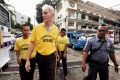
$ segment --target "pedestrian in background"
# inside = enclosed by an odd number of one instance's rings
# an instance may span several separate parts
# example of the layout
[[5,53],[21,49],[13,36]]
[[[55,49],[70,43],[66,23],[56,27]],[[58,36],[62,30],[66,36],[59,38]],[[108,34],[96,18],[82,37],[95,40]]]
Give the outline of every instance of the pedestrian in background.
[[100,80],[109,80],[109,75],[108,64],[109,60],[108,62],[109,56],[110,58],[114,64],[115,68],[115,72],[118,72],[118,63],[116,62],[114,46],[111,40],[110,40],[105,37],[108,31],[108,27],[104,24],[103,24],[98,28],[97,32],[97,36],[93,38],[90,39],[86,44],[83,50],[83,58],[82,65],[82,69],[85,73],[86,67],[86,60],[88,60],[89,69],[88,71],[88,75],[85,79],[84,77],[84,80],[96,80],[97,76],[97,72],[98,74],[99,72]]
[[36,47],[37,52],[36,57],[36,61],[38,65],[39,73],[39,80],[53,80],[55,79],[56,63],[56,56],[57,44],[57,40],[59,33],[59,29],[58,31],[57,25],[56,27],[53,23],[54,16],[54,12],[55,12],[53,7],[49,5],[45,4],[46,5],[43,5],[42,9],[43,23],[41,23],[37,25],[33,28],[31,36],[31,40],[30,45],[28,51],[28,55],[26,63],[26,69],[28,72],[30,68],[30,64],[31,66],[32,64],[31,65],[29,61],[29,57],[33,51],[34,47]]
[[30,29],[29,25],[25,24],[23,24],[22,27],[22,32],[23,36],[19,38],[17,38],[15,44],[14,49],[16,52],[17,61],[19,65],[19,69],[21,80],[33,80],[33,76],[35,69],[35,61],[36,63],[35,58],[36,54],[36,50],[34,49],[31,56],[30,55],[30,60],[31,68],[29,72],[26,71],[25,66],[27,54],[30,41],[30,36],[29,35]]
[[59,66],[60,59],[63,59],[62,60],[63,67],[64,75],[64,80],[68,80],[67,73],[67,50],[69,42],[69,40],[67,36],[66,35],[66,29],[62,28],[60,32],[60,36],[58,36],[58,52],[59,58],[60,58],[57,64],[58,68]]

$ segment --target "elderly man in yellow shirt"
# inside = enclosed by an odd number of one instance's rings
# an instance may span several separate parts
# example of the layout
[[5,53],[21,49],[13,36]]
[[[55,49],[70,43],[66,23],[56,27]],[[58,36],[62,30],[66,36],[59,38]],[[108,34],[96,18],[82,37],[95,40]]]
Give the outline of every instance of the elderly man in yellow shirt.
[[26,71],[25,66],[26,60],[28,49],[29,44],[30,42],[30,38],[29,34],[30,28],[28,24],[23,24],[22,26],[22,30],[23,36],[19,38],[17,38],[15,43],[14,50],[16,51],[16,55],[19,66],[19,69],[21,80],[33,80],[33,76],[35,68],[35,61],[36,63],[35,58],[36,54],[36,50],[34,49],[30,58],[31,68],[29,72]]
[[[60,59],[62,59],[63,68],[64,74],[64,80],[68,80],[67,73],[67,48],[69,43],[69,39],[66,35],[66,29],[62,28],[60,34],[60,36],[58,36],[58,48],[59,54],[58,52]],[[59,67],[59,62],[58,60],[57,66]]]
[[42,9],[43,23],[41,23],[37,25],[33,28],[31,36],[31,40],[30,45],[28,51],[28,55],[26,63],[26,70],[29,71],[30,67],[29,57],[33,51],[33,48],[36,47],[37,52],[36,57],[36,61],[38,65],[39,73],[39,80],[53,80],[55,79],[56,63],[56,56],[55,52],[56,54],[57,44],[57,40],[59,33],[59,29],[58,31],[57,25],[56,27],[53,23],[54,16],[54,12],[55,12],[53,7],[49,5],[45,4],[46,5],[43,5]]

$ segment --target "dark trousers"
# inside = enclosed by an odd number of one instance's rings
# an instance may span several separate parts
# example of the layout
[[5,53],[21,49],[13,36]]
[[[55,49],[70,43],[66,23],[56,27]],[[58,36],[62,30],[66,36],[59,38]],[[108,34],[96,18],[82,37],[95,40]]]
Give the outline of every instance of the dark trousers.
[[[61,54],[58,55],[60,55],[60,59],[62,59],[62,63],[63,67],[64,76],[67,76],[67,58],[64,58],[63,54],[64,56],[64,51],[61,51]],[[57,61],[57,67],[61,66],[60,65],[60,61],[61,60]]]
[[55,53],[53,53],[50,55],[46,56],[42,55],[39,53],[37,53],[36,57],[36,61],[38,65],[39,71],[39,80],[54,80],[55,78],[56,64],[56,57]]
[[89,66],[88,75],[85,80],[96,80],[97,76],[97,73],[99,73],[100,80],[109,80],[109,73],[108,66],[108,62],[106,62],[102,64],[98,64],[94,62],[90,62],[89,64],[88,62]]
[[26,60],[22,59],[21,62],[20,67],[19,65],[19,69],[21,80],[33,80],[33,76],[35,69],[35,65],[36,61],[35,58],[31,58],[33,59],[30,59],[30,65],[31,69],[30,72],[27,72],[25,68],[25,66]]

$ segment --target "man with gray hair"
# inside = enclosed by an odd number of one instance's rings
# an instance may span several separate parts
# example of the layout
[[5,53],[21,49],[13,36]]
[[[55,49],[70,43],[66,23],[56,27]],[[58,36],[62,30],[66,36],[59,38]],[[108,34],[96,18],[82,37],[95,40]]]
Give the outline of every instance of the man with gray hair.
[[35,26],[32,31],[31,38],[31,42],[29,46],[27,59],[26,60],[26,64],[25,66],[27,71],[31,70],[30,69],[30,56],[34,48],[36,48],[37,52],[36,57],[36,61],[38,65],[39,73],[39,80],[54,80],[55,76],[56,66],[56,53],[55,55],[57,48],[57,40],[59,33],[59,29],[58,31],[57,25],[56,27],[53,23],[54,15],[54,8],[51,6],[46,4],[44,5],[43,5],[42,9],[43,23],[41,23]]
[[116,62],[114,46],[111,40],[110,40],[105,37],[108,31],[108,27],[104,24],[103,24],[98,28],[97,32],[97,36],[93,38],[90,39],[86,44],[83,50],[83,54],[82,69],[84,73],[86,69],[86,64],[88,61],[89,68],[88,72],[88,76],[83,79],[86,80],[96,80],[97,76],[97,72],[98,74],[99,72],[100,80],[109,80],[109,75],[108,71],[109,73],[108,66],[108,62],[109,56],[110,58],[114,64],[115,68],[115,72],[118,72],[118,63]]

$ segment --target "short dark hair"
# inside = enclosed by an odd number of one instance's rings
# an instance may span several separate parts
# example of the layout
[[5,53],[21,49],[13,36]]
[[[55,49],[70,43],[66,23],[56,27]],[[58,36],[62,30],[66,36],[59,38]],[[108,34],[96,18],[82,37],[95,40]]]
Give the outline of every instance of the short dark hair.
[[102,27],[106,27],[107,31],[108,30],[108,26],[105,24],[101,24],[99,28],[98,26],[98,30]]
[[61,31],[65,31],[66,33],[66,29],[64,28],[62,28]]
[[22,30],[24,26],[26,26],[30,27],[31,26],[27,23],[23,23],[25,24],[22,24],[21,29]]
[[101,24],[101,26],[106,26],[106,24]]

